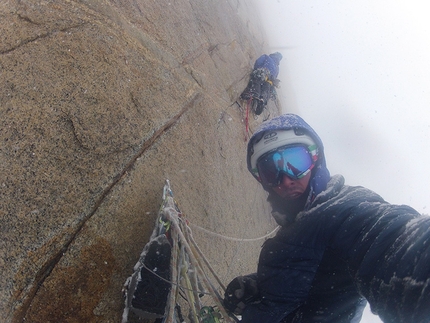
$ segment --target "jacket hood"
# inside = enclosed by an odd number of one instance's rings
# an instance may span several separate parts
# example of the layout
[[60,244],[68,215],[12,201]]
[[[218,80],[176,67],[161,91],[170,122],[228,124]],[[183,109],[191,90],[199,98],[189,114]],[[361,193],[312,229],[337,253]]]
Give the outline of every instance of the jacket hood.
[[270,57],[274,60],[277,65],[279,65],[279,64],[283,57],[281,53],[277,52],[273,53],[268,56]]
[[311,190],[310,194],[314,197],[324,190],[326,189],[328,181],[330,180],[330,174],[327,168],[324,153],[324,147],[320,138],[310,125],[305,122],[302,118],[294,114],[285,114],[274,118],[260,125],[248,142],[247,157],[247,166],[252,175],[253,171],[251,165],[251,157],[253,153],[253,148],[255,143],[262,139],[262,138],[266,132],[270,132],[278,130],[292,130],[304,132],[312,138],[318,147],[318,159],[312,173],[312,177],[309,184]]

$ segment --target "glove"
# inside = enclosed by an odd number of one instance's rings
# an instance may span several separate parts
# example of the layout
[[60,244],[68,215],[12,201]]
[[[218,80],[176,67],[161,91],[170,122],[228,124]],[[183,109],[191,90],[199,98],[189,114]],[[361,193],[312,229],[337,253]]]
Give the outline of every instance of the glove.
[[275,79],[274,81],[273,79],[273,86],[277,88],[281,87],[280,86],[280,80],[279,79]]
[[233,313],[237,315],[241,315],[244,309],[248,304],[253,303],[259,300],[259,294],[257,286],[257,275],[255,274],[244,276],[239,276],[232,280],[228,285],[225,292],[224,305],[226,309]]

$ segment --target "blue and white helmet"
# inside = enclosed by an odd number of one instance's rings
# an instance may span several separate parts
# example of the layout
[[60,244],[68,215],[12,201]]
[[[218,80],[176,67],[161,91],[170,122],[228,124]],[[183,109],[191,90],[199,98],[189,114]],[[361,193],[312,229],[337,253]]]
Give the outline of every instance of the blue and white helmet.
[[299,116],[292,114],[285,114],[274,118],[260,125],[260,126],[249,140],[247,152],[247,163],[248,169],[254,177],[258,180],[259,176],[256,164],[259,157],[271,150],[290,144],[304,144],[308,146],[316,146],[316,150],[317,158],[312,177],[309,184],[311,188],[312,194],[316,195],[325,190],[330,177],[330,173],[326,167],[326,163],[324,155],[324,149],[322,141],[315,131]]

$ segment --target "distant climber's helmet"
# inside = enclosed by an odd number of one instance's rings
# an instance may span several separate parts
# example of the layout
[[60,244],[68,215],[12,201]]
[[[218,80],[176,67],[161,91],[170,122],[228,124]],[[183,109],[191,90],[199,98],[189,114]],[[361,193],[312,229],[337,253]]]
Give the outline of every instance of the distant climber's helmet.
[[283,57],[281,53],[277,52],[274,53],[270,54],[269,53],[269,57],[270,57],[275,61],[278,66]]
[[293,179],[300,179],[309,173],[315,165],[318,158],[318,149],[313,139],[308,135],[299,130],[284,130],[268,131],[263,134],[260,139],[255,143],[251,152],[250,162],[253,176],[264,185],[272,187],[279,185],[283,175],[285,175]]

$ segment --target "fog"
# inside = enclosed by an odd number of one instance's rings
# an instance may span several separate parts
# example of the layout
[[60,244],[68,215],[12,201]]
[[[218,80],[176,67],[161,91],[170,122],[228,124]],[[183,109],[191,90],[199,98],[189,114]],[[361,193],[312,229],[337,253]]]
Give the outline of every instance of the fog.
[[[383,1],[373,0],[355,1],[265,0],[258,3],[267,36],[270,52],[280,51],[283,55],[280,67],[281,88],[277,91],[284,111],[299,114],[317,131],[324,142],[328,167],[331,173],[344,175],[347,184],[364,186],[375,191],[390,203],[410,205],[422,213],[428,213],[430,175],[428,143],[430,138],[430,23],[426,1]],[[377,317],[367,314],[362,322],[381,322]]]

